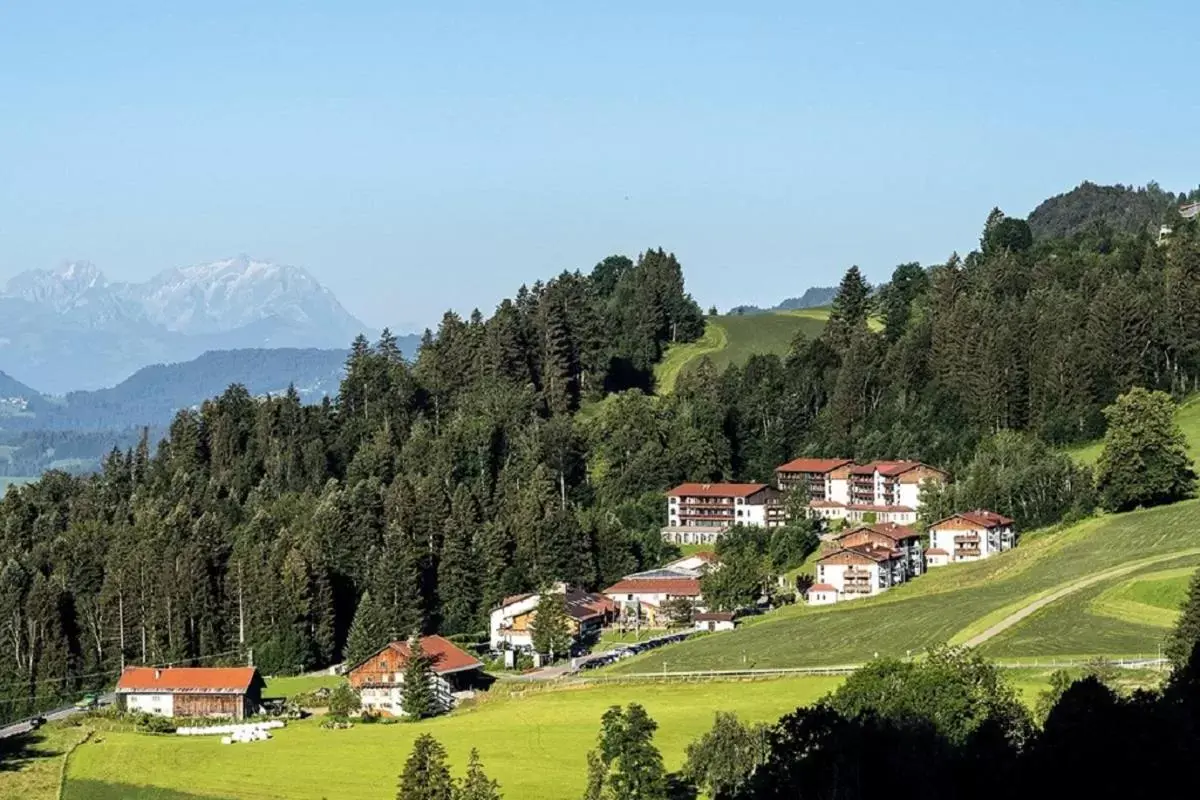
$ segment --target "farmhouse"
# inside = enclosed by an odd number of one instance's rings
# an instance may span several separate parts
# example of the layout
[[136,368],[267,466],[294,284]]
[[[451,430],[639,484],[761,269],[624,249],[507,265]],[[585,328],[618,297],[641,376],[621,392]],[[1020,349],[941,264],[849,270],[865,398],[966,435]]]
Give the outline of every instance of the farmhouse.
[[819,559],[817,563],[817,584],[831,586],[836,594],[836,601],[848,600],[875,595],[905,580],[907,558],[904,553],[889,546],[870,543],[852,547],[839,547]]
[[[490,646],[493,651],[532,649],[532,624],[541,596],[537,593],[528,593],[506,597],[499,606],[492,610],[490,617]],[[552,592],[564,595],[565,606],[573,637],[577,642],[598,636],[601,629],[616,616],[617,605],[602,594],[586,592],[559,582],[552,587]]]
[[946,482],[946,472],[917,461],[876,461],[860,465],[846,459],[819,459],[801,458],[776,467],[776,485],[783,491],[802,487],[808,491],[810,512],[816,517],[826,519],[844,519],[854,522],[872,521],[905,525],[914,523],[920,504],[920,488],[925,481]]
[[[360,693],[363,708],[394,717],[402,716],[404,670],[407,664],[410,648],[409,642],[395,640],[352,669],[348,675],[349,684]],[[435,702],[442,711],[450,709],[459,697],[468,692],[477,684],[482,664],[479,660],[442,637],[434,635],[421,637],[420,644],[425,654],[432,658],[433,680]]]
[[952,563],[978,560],[1011,549],[1016,545],[1017,537],[1013,520],[991,511],[983,510],[974,510],[953,515],[930,525],[930,548],[925,552],[929,567],[942,566]]
[[194,668],[185,667],[161,668],[136,666],[124,668],[116,687],[118,708],[131,713],[144,713],[166,717],[217,717],[241,720],[256,713],[261,703],[264,681],[254,667]]
[[679,544],[712,544],[734,525],[775,527],[785,524],[785,512],[780,491],[766,484],[744,483],[685,483],[667,492],[667,525],[661,530],[664,540]]

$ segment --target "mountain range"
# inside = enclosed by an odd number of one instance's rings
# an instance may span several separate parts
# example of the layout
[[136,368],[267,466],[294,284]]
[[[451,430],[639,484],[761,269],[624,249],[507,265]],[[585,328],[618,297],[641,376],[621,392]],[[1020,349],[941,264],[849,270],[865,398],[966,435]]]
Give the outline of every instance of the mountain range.
[[241,256],[207,264],[167,270],[142,283],[111,282],[90,262],[71,262],[53,270],[32,270],[12,277],[0,293],[0,369],[17,380],[51,394],[113,386],[148,364],[189,361],[208,351],[254,348],[346,348],[358,333],[374,334],[344,308],[328,289],[303,269]]
[[766,309],[753,305],[742,305],[730,309],[729,314],[744,314],[765,313],[769,311],[784,311],[823,307],[831,304],[838,287],[810,287],[799,297],[787,298],[771,308]]

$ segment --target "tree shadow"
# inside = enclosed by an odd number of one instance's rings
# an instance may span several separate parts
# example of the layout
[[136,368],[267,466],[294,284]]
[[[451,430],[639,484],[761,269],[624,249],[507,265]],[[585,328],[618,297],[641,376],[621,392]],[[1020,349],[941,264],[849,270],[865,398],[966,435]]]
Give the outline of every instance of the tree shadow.
[[61,757],[63,750],[58,750],[45,746],[47,736],[40,729],[0,739],[0,772],[11,772],[21,770],[33,762],[41,759]]

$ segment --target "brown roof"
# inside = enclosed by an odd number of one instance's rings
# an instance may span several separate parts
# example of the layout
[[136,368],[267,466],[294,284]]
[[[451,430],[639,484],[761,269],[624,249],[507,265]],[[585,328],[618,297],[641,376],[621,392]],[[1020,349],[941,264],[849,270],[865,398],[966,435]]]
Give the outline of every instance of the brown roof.
[[[433,659],[433,671],[439,674],[444,674],[483,667],[482,662],[441,636],[433,635],[421,637],[421,647],[425,654]],[[402,663],[407,661],[410,651],[408,641],[395,641],[380,650],[389,648],[400,656]]]
[[831,458],[798,458],[777,467],[776,472],[794,472],[823,474],[853,462],[851,459]]
[[766,484],[748,483],[684,483],[667,492],[667,496],[686,497],[698,496],[709,497],[748,497],[768,488]]
[[823,499],[809,501],[809,506],[816,508],[839,508],[844,507],[844,504],[835,501]]
[[876,562],[886,561],[899,557],[899,552],[892,549],[866,546],[857,546],[846,548],[839,548],[818,559],[818,563],[841,557],[860,557]]
[[661,579],[638,579],[634,578],[622,580],[604,590],[604,594],[668,594],[674,596],[700,596],[700,591],[699,579],[689,578]]
[[873,532],[897,542],[920,537],[919,533],[910,527],[889,522],[859,525],[840,534],[835,538],[839,540],[853,534],[864,530]]
[[525,593],[521,594],[511,595],[504,598],[501,602],[500,607],[503,607],[517,603],[535,596],[533,593]]
[[817,592],[836,592],[836,587],[830,584],[824,583],[819,583],[809,586],[808,593]]
[[955,518],[963,519],[973,524],[986,528],[990,528],[1014,524],[1014,520],[994,512],[987,510],[979,509],[972,511],[957,513],[932,524],[928,527],[932,528]]
[[950,555],[947,551],[941,548],[930,548],[925,551],[925,555],[936,555],[934,556]]
[[593,619],[616,611],[616,604],[609,598],[601,594],[595,594],[573,589],[565,595],[566,614],[579,621]]
[[735,616],[733,612],[701,612],[694,615],[694,621],[734,621]]
[[135,666],[124,668],[116,688],[116,692],[222,692],[243,694],[247,692],[257,676],[257,671],[254,667],[196,668],[189,667],[161,668]]
[[857,475],[871,475],[877,471],[882,475],[889,477],[896,477],[920,466],[945,475],[944,471],[918,461],[894,460],[892,461],[875,461],[860,465],[856,465],[851,468],[851,473]]

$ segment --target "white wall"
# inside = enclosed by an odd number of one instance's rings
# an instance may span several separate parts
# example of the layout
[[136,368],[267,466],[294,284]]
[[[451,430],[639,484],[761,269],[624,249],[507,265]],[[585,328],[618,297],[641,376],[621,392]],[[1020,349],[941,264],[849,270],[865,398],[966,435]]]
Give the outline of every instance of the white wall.
[[139,693],[124,694],[126,710],[131,713],[145,713],[168,717],[173,717],[173,695],[168,693],[163,694]]
[[[517,616],[529,612],[537,607],[540,597],[536,594],[518,602],[493,610],[490,616],[490,645],[493,650],[501,649],[506,639],[502,632],[502,628]],[[510,641],[516,646],[528,646],[529,641],[520,642],[519,639],[529,640],[529,633],[511,635]]]
[[919,497],[920,485],[912,483],[902,483],[898,485],[897,498],[899,504],[915,509],[919,508],[920,504]]
[[849,504],[849,484],[848,479],[830,479],[827,484],[827,499],[838,503]]

